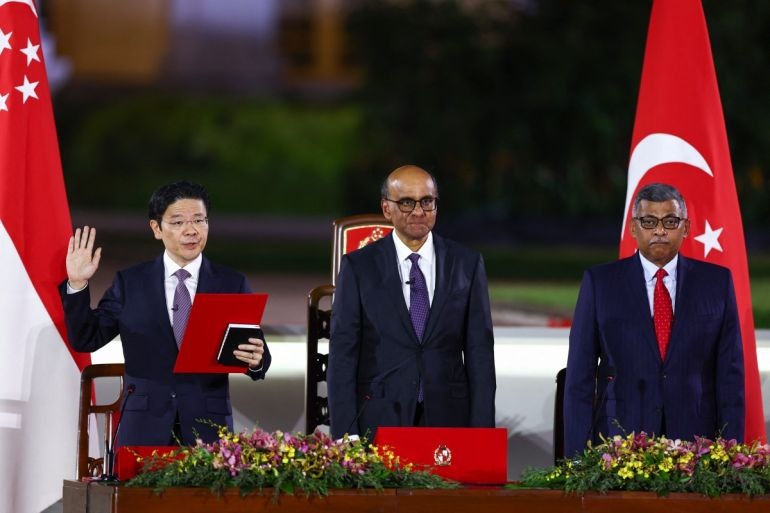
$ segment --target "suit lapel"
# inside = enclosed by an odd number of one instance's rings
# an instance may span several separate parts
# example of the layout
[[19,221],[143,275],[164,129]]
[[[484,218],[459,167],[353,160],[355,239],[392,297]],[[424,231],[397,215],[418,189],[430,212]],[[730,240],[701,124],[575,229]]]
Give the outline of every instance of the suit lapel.
[[423,338],[423,345],[427,342],[438,323],[449,292],[449,286],[452,282],[452,272],[454,268],[454,254],[448,251],[444,240],[434,233],[433,238],[436,262],[436,274],[434,284],[434,295],[430,310],[426,328]]
[[659,351],[650,309],[645,280],[645,277],[638,251],[635,255],[628,259],[628,272],[626,273],[630,295],[632,299],[631,308],[638,313],[641,328],[641,332],[646,344],[657,360],[660,360],[660,351]]
[[396,314],[415,343],[419,343],[415,335],[408,309],[405,303],[400,275],[397,266],[400,265],[392,238],[394,235],[391,233],[378,244],[378,252],[376,256],[376,264],[379,274],[382,278],[381,285],[384,292],[391,302],[395,310]]
[[668,348],[666,352],[666,360],[670,356],[673,344],[680,332],[688,323],[681,320],[682,315],[686,312],[686,307],[682,298],[686,297],[684,291],[687,284],[686,280],[688,275],[689,261],[680,254],[678,258],[676,280],[677,280],[676,287],[675,296],[673,300],[675,306],[673,322],[669,342]]
[[159,329],[159,333],[163,333],[165,337],[176,347],[176,343],[169,317],[168,306],[166,302],[165,281],[165,270],[163,260],[163,254],[155,259],[150,269],[149,284],[150,290],[148,296],[148,300],[150,304],[149,310],[152,314]]
[[215,292],[213,285],[216,280],[210,263],[206,257],[202,257],[201,267],[200,268],[196,292],[206,293]]

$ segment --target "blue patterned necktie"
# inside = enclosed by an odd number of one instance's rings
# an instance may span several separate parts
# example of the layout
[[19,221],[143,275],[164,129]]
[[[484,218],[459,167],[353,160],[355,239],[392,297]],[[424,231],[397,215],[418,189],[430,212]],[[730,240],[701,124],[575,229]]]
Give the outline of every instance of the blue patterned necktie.
[[413,252],[408,258],[412,262],[409,279],[410,283],[410,315],[415,334],[421,343],[425,329],[430,308],[429,297],[425,278],[418,264],[421,255]]
[[175,291],[173,303],[173,319],[172,324],[177,346],[181,345],[192,306],[191,296],[184,282],[192,275],[186,270],[181,268],[173,274],[178,278],[178,283]]

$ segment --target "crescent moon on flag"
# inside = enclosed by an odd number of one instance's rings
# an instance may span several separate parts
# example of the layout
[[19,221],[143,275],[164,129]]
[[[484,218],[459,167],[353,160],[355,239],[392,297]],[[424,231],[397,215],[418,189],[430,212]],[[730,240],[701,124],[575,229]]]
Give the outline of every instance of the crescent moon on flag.
[[0,0],[0,6],[4,5],[4,4],[13,2],[17,3],[21,3],[29,6],[36,18],[38,16],[36,10],[35,3],[34,5],[34,0]]
[[713,173],[705,159],[698,150],[685,140],[675,135],[663,133],[654,133],[645,137],[635,146],[630,158],[628,172],[628,183],[626,203],[621,231],[621,240],[625,231],[625,225],[633,194],[645,174],[652,168],[665,163],[681,163],[690,165],[702,171],[713,178]]

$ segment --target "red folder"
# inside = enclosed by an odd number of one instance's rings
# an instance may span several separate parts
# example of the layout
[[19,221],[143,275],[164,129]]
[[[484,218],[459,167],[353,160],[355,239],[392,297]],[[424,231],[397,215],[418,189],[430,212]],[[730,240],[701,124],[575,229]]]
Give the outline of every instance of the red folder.
[[172,462],[175,458],[173,456],[174,452],[180,448],[177,446],[120,446],[116,456],[116,471],[119,481],[126,481],[132,478],[144,468],[145,460],[155,457],[161,458],[159,462],[161,466],[165,466],[162,461]]
[[421,427],[378,427],[374,441],[377,446],[387,446],[400,458],[402,463],[411,463],[418,467],[422,467],[437,475],[466,484],[503,484],[507,482],[507,428],[443,428]]
[[260,324],[268,296],[264,294],[217,294],[197,293],[195,297],[183,340],[174,368],[174,373],[244,373],[246,366],[226,366],[217,362],[218,351],[229,323],[250,324]]

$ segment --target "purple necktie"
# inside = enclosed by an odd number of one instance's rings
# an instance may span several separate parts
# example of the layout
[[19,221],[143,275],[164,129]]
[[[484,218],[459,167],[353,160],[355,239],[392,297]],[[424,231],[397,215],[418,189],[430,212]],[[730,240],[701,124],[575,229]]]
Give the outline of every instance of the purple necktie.
[[410,283],[410,316],[415,333],[419,341],[422,342],[430,307],[428,292],[425,278],[419,267],[418,262],[420,255],[416,253],[412,253],[408,258],[412,262],[409,279]]
[[[416,253],[412,253],[408,258],[412,262],[409,279],[410,285],[410,315],[414,331],[421,344],[425,329],[430,308],[428,292],[425,278],[419,267],[418,262],[420,255]],[[422,380],[420,379],[418,386],[418,402],[422,403],[424,398]]]
[[192,275],[186,270],[181,268],[173,274],[178,278],[178,283],[175,291],[173,303],[173,320],[172,324],[177,346],[181,345],[182,341],[192,306],[191,296],[184,282]]

